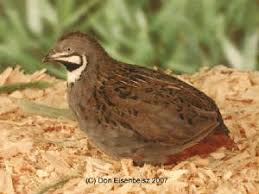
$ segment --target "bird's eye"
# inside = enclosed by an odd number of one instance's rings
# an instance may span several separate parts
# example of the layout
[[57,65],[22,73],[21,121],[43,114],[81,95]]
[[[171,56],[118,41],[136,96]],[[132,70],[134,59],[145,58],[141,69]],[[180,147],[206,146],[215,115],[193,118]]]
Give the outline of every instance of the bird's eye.
[[69,47],[68,46],[67,51],[71,51],[71,48]]

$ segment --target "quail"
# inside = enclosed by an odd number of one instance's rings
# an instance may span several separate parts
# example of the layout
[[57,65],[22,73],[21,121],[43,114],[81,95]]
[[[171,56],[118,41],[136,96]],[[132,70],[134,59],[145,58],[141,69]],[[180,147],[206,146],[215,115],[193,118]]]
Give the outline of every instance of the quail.
[[69,107],[75,114],[80,127],[86,134],[91,143],[108,155],[115,159],[128,158],[132,159],[135,163],[140,165],[146,163],[157,165],[176,163],[195,155],[207,155],[212,152],[223,146],[228,148],[232,147],[233,142],[229,136],[229,131],[223,122],[223,120],[218,108],[214,101],[202,92],[190,85],[172,76],[166,74],[162,72],[135,65],[123,63],[112,58],[98,42],[95,38],[87,34],[79,32],[71,32],[58,39],[54,46],[44,58],[43,62],[58,62],[63,64],[67,68],[68,98]]

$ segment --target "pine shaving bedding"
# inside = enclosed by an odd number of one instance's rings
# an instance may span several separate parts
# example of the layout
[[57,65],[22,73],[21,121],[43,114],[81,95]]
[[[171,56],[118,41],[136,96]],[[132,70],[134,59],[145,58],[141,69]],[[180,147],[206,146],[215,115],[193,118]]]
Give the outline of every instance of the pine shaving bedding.
[[192,194],[201,193],[232,194],[259,193],[259,72],[243,72],[221,66],[211,69],[204,69],[193,75],[183,75],[179,78],[197,87],[215,100],[220,109],[226,124],[231,131],[230,135],[237,144],[237,150],[227,150],[222,148],[211,154],[207,158],[193,157],[176,165],[166,166],[157,166],[145,165],[141,167],[133,166],[132,161],[127,159],[115,161],[102,153],[89,143],[86,134],[79,129],[75,121],[58,118],[57,119],[26,113],[12,100],[13,98],[26,99],[37,103],[60,108],[67,108],[66,95],[66,83],[49,76],[43,70],[27,76],[18,68],[8,68],[0,76],[0,86],[18,82],[27,82],[39,80],[44,80],[55,84],[51,87],[43,90],[35,89],[27,89],[9,94],[0,94],[0,193],[12,194],[17,193],[52,193],[57,194],[64,193],[68,194],[97,193],[172,193],[183,194],[188,193]]

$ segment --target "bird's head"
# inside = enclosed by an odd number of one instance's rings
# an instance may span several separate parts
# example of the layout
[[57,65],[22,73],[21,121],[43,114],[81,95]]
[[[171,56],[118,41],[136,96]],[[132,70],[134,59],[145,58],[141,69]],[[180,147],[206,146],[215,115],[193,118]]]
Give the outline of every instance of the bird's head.
[[72,32],[62,36],[55,44],[53,48],[49,52],[43,59],[43,62],[58,62],[64,64],[68,72],[67,76],[68,82],[74,82],[79,79],[81,74],[87,67],[89,62],[96,63],[100,58],[108,56],[104,50],[98,42],[92,37],[86,34],[79,32]]

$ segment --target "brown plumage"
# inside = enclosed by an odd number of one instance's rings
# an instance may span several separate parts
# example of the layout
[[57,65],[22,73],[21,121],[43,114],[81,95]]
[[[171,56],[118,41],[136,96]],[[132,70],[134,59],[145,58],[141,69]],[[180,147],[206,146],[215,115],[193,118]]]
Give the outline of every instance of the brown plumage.
[[[68,68],[68,79],[71,83],[68,84],[68,98],[70,107],[77,117],[81,129],[85,131],[90,141],[107,154],[116,158],[131,158],[137,163],[166,164],[183,160],[194,155],[205,155],[214,151],[222,146],[231,147],[233,142],[228,135],[228,130],[224,124],[220,113],[214,101],[202,92],[182,81],[174,77],[161,72],[130,64],[120,62],[110,57],[94,38],[79,32],[68,34],[62,37],[46,57],[44,61],[57,61],[62,63]],[[79,67],[83,67],[79,72]],[[84,59],[88,60],[86,64]]]

